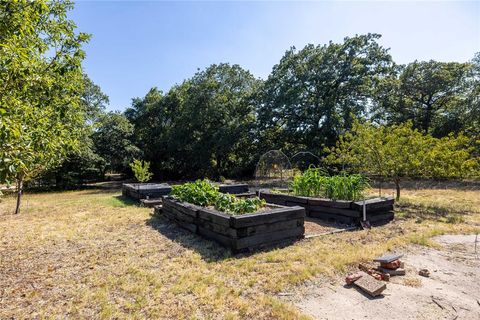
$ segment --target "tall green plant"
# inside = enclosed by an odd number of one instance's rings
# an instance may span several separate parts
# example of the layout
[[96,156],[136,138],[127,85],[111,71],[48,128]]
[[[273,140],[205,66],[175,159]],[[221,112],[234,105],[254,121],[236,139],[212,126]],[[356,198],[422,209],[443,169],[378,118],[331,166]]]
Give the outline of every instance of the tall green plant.
[[362,175],[358,174],[349,175],[345,174],[334,176],[329,176],[323,169],[315,168],[309,168],[302,174],[295,176],[290,186],[292,189],[294,194],[300,196],[324,197],[336,200],[356,200],[361,198],[364,192],[369,186],[368,179]]
[[131,168],[138,182],[146,182],[152,178],[153,174],[149,171],[150,169],[150,162],[136,159],[134,159],[134,160],[130,165]]

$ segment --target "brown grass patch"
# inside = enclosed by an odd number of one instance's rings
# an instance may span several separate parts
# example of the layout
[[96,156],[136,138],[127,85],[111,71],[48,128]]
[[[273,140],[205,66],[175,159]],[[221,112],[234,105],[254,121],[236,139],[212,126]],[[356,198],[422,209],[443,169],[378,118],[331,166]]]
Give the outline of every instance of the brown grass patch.
[[[425,202],[457,210],[462,214],[464,220],[451,223],[428,216],[419,219],[407,215],[390,224],[367,231],[357,231],[319,237],[298,242],[294,245],[249,255],[232,256],[226,249],[183,230],[163,219],[152,217],[151,210],[124,202],[118,197],[119,193],[106,191],[82,191],[26,195],[22,214],[16,216],[8,214],[13,210],[14,198],[6,198],[0,204],[0,318],[41,318],[45,317],[78,318],[106,318],[231,319],[249,318],[260,319],[298,319],[302,317],[296,309],[275,297],[279,293],[321,274],[334,275],[359,262],[365,262],[382,253],[412,243],[431,245],[430,236],[448,233],[471,233],[480,231],[479,207],[480,199],[478,191],[453,190],[434,190],[423,192],[404,193],[405,199],[415,204]],[[460,207],[451,203],[462,202]]]

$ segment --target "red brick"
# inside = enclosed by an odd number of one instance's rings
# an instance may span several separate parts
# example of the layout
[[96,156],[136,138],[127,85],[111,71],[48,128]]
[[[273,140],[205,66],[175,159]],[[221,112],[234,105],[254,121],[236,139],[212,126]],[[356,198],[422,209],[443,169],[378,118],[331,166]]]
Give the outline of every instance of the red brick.
[[380,263],[380,265],[382,268],[394,270],[400,267],[401,263],[401,261],[400,260],[396,260],[388,263]]

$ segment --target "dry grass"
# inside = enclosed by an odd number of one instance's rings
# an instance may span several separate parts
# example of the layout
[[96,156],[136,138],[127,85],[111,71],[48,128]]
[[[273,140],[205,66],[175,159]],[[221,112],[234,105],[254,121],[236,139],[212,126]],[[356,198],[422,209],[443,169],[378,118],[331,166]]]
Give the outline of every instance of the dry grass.
[[[15,216],[6,213],[13,211],[14,199],[5,199],[0,205],[0,318],[126,318],[203,319],[302,319],[301,314],[296,309],[277,298],[276,294],[289,289],[321,274],[334,276],[358,262],[365,262],[386,251],[412,243],[431,245],[430,236],[446,233],[468,233],[480,231],[480,193],[476,191],[455,190],[405,191],[405,201],[400,208],[403,218],[385,226],[366,231],[357,231],[304,240],[285,248],[236,257],[218,245],[182,230],[160,218],[150,217],[151,210],[122,202],[116,193],[101,191],[83,191],[26,195],[23,214]],[[429,214],[418,218],[413,207],[419,203],[453,211],[463,219],[456,221],[445,221]]]

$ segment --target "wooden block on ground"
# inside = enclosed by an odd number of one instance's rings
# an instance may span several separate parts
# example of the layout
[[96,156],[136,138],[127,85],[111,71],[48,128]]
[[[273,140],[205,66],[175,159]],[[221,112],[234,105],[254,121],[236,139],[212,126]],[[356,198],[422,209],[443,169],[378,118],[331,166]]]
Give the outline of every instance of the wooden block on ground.
[[145,207],[154,207],[163,203],[163,200],[160,198],[156,198],[158,199],[142,199],[140,200],[141,204]]
[[386,284],[381,281],[375,279],[371,276],[364,276],[354,282],[354,284],[362,290],[367,293],[373,297],[375,297],[381,294],[386,288]]
[[404,254],[388,254],[383,256],[375,258],[373,261],[383,263],[388,263],[399,259],[404,256],[402,255]]
[[405,269],[401,268],[399,268],[395,270],[388,269],[380,267],[376,269],[383,273],[390,274],[391,276],[404,275],[406,274]]

